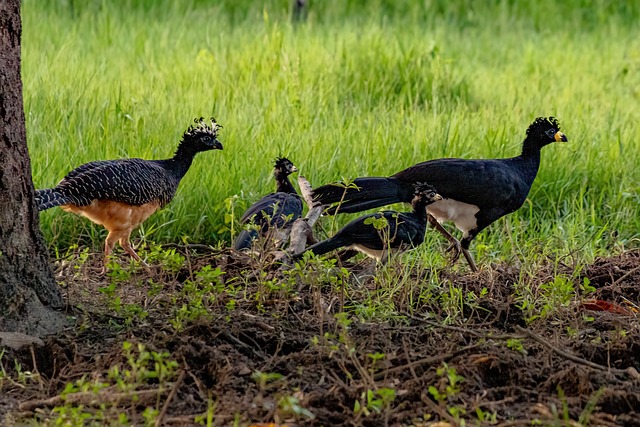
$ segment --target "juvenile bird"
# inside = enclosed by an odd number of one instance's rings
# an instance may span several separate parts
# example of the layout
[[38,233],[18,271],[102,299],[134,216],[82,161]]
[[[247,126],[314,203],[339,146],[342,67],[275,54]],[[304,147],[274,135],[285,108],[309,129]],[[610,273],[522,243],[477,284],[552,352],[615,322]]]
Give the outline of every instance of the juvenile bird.
[[274,177],[276,181],[276,192],[266,195],[247,209],[241,217],[241,222],[244,226],[250,223],[250,227],[242,230],[234,241],[234,249],[239,250],[250,249],[257,238],[267,236],[272,237],[278,244],[282,239],[295,220],[301,217],[303,208],[302,200],[289,180],[289,175],[298,170],[288,158],[276,158],[274,169]]
[[[415,182],[426,182],[436,187],[444,199],[427,207],[430,223],[452,243],[447,250],[453,250],[453,261],[458,260],[461,250],[472,270],[477,271],[475,263],[468,250],[470,243],[479,232],[501,217],[518,209],[525,201],[539,168],[541,148],[553,142],[567,141],[567,137],[561,132],[558,121],[553,117],[539,117],[528,127],[520,155],[512,158],[471,160],[452,158],[431,160],[412,166],[389,177],[368,177],[355,179],[352,186],[341,184],[328,184],[313,190],[314,198],[324,205],[336,204],[327,210],[328,214],[357,212],[399,202],[410,202]],[[439,224],[445,221],[452,221],[463,234],[461,242],[457,240]]]
[[310,251],[318,256],[339,248],[355,249],[384,264],[388,261],[391,253],[404,251],[419,246],[424,240],[427,221],[426,207],[443,199],[433,186],[417,183],[411,202],[412,206],[412,212],[383,211],[363,216],[350,222],[341,229],[332,237],[308,247],[305,251]]
[[173,198],[181,180],[188,170],[196,154],[203,151],[224,148],[217,138],[220,127],[212,117],[209,124],[204,118],[200,118],[184,132],[182,139],[173,157],[165,160],[148,160],[133,158],[90,162],[82,165],[68,173],[55,188],[36,190],[35,199],[40,211],[59,206],[64,210],[85,216],[93,222],[104,226],[109,232],[105,242],[102,274],[106,269],[107,262],[116,242],[134,259],[142,261],[130,244],[130,233],[157,210],[168,204]]

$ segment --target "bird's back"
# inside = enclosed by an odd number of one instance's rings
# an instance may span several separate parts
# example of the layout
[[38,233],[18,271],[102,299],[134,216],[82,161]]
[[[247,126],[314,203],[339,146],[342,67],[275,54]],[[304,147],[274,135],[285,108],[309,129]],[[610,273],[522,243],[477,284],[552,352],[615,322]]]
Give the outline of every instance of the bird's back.
[[411,212],[382,211],[360,217],[349,223],[335,234],[341,238],[344,238],[352,244],[358,244],[372,249],[381,250],[388,246],[393,247],[397,247],[403,244],[412,245],[417,245],[423,241],[426,226],[426,222],[417,217],[418,216]]
[[73,170],[62,179],[55,189],[65,199],[66,203],[81,206],[86,206],[94,200],[106,200],[124,203],[135,206],[139,206],[152,202],[158,202],[160,208],[170,202],[174,196],[180,179],[170,172],[167,167],[167,161],[153,161],[134,158],[106,161],[98,161],[85,164]]
[[529,191],[538,169],[539,161],[516,158],[478,160],[456,159],[440,159],[423,162],[410,167],[392,176],[399,181],[408,183],[421,182],[426,182],[435,187],[441,196],[477,206],[482,209],[489,209],[498,206],[506,210],[514,210],[521,206]]
[[241,221],[244,224],[251,222],[266,227],[282,227],[286,224],[291,223],[301,216],[303,207],[301,197],[294,193],[275,192],[263,197],[244,212]]

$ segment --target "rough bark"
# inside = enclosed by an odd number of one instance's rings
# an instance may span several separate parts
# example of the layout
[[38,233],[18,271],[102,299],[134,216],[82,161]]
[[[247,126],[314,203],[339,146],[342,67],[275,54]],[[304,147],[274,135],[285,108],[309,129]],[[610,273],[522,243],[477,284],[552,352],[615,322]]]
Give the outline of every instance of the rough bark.
[[38,213],[33,197],[34,191],[31,176],[31,170],[26,141],[25,119],[23,107],[20,56],[21,29],[20,0],[1,0],[0,5],[0,330],[24,332],[30,334],[42,335],[56,330],[62,323],[63,316],[52,308],[62,306],[62,298],[49,263],[47,251],[39,229]]

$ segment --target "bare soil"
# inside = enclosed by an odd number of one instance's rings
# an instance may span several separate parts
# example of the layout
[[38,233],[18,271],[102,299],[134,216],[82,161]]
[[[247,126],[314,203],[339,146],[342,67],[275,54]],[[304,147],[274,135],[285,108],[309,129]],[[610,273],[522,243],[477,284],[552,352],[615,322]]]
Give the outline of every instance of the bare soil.
[[[514,285],[524,272],[514,265],[492,265],[472,275],[462,268],[452,271],[431,271],[443,280],[477,296],[474,301],[462,300],[463,313],[453,319],[435,300],[413,305],[414,311],[387,316],[384,321],[362,321],[351,315],[349,325],[334,316],[344,308],[359,303],[327,284],[297,289],[293,297],[254,298],[249,285],[246,298],[233,302],[223,299],[207,306],[209,316],[185,323],[179,332],[170,324],[172,298],[202,265],[220,266],[227,286],[233,285],[232,277],[243,276],[249,284],[253,279],[246,260],[227,251],[190,250],[185,267],[172,273],[141,270],[133,278],[118,284],[115,291],[124,304],[137,304],[150,314],[132,321],[108,308],[104,290],[106,279],[93,276],[91,264],[78,270],[65,262],[58,264],[58,278],[64,284],[72,326],[38,346],[5,351],[2,362],[7,375],[17,377],[14,360],[20,361],[22,371],[38,372],[38,381],[1,382],[0,417],[7,424],[50,419],[52,407],[64,404],[59,398],[66,384],[81,379],[106,379],[110,366],[127,366],[122,350],[123,341],[144,344],[148,350],[167,351],[180,367],[164,388],[150,380],[137,389],[139,400],[108,396],[109,389],[101,395],[102,403],[108,402],[106,410],[126,414],[131,424],[145,424],[141,414],[147,405],[158,408],[157,425],[193,425],[196,416],[209,412],[214,425],[248,425],[255,423],[320,426],[416,426],[479,425],[565,425],[640,426],[640,326],[636,309],[640,304],[640,251],[630,251],[607,258],[600,258],[578,272],[571,266],[552,261],[528,273],[533,290],[561,275],[573,278],[576,296],[571,304],[528,324],[526,309],[514,298]],[[161,283],[164,289],[155,296],[149,296],[149,284]],[[282,374],[261,383],[255,372]],[[585,295],[579,286],[586,282],[597,289]],[[376,292],[374,281],[363,284],[365,292]],[[98,408],[96,401],[80,400],[85,408]],[[446,371],[463,378],[453,384]],[[386,401],[380,396],[392,389],[393,397]],[[278,271],[269,271],[267,277],[277,277]],[[142,390],[148,390],[152,398],[147,400]]]

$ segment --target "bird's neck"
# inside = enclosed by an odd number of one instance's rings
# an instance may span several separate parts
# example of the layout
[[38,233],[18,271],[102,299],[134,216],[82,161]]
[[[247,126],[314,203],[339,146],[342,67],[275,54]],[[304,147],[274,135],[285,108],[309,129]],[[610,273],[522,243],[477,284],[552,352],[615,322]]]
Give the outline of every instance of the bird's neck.
[[181,143],[178,147],[174,156],[170,161],[175,165],[174,168],[180,177],[184,176],[190,167],[192,163],[194,157],[198,152],[183,143]]
[[426,209],[427,205],[428,204],[423,201],[418,201],[420,202],[414,203],[412,208],[413,212],[416,216],[419,222],[424,223],[426,223],[427,219],[427,213]]
[[539,161],[541,148],[540,144],[530,138],[526,138],[523,143],[522,148],[522,152],[520,157]]
[[289,180],[288,176],[284,174],[276,174],[275,177],[277,185],[277,192],[291,193],[296,194],[296,190],[295,189]]
[[527,176],[527,182],[532,183],[536,176],[539,168],[541,155],[541,149],[540,145],[526,138],[523,144],[521,155],[513,159],[521,165],[517,168]]

